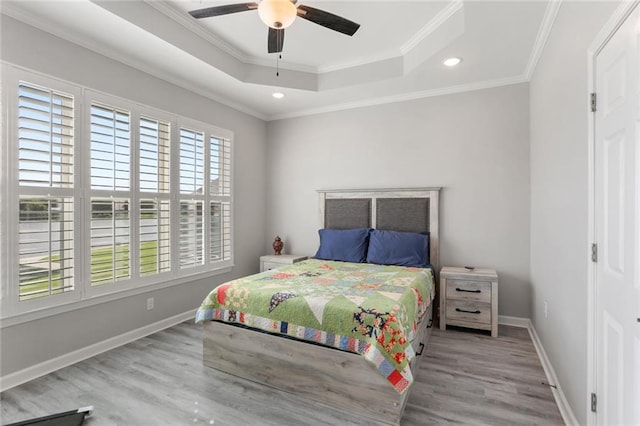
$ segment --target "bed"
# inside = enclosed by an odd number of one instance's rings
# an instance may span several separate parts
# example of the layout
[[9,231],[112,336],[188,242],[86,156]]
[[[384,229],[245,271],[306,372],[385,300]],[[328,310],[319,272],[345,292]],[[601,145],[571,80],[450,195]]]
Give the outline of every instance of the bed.
[[[436,284],[435,279],[439,264],[438,231],[439,188],[404,190],[319,191],[321,243],[317,258],[232,281],[219,286],[206,297],[197,313],[197,321],[203,321],[203,364],[225,372],[299,395],[360,417],[390,424],[399,424],[432,325]],[[426,235],[429,267],[422,265],[399,266],[357,261],[336,261],[323,250],[329,246],[328,236],[364,236],[370,252],[367,260],[376,262],[374,242],[380,245],[390,244],[387,237]]]

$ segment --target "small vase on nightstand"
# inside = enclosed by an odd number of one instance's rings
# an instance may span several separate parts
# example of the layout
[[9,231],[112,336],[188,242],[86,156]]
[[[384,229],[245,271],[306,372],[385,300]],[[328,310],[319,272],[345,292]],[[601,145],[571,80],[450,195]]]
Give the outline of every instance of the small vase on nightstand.
[[284,246],[284,244],[280,237],[278,236],[277,235],[272,245],[274,252],[275,255],[281,255],[281,252]]

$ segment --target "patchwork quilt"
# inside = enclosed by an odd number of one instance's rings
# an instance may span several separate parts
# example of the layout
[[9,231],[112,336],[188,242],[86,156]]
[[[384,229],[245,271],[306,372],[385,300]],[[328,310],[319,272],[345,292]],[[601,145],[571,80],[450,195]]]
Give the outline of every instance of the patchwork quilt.
[[403,393],[414,380],[408,364],[415,354],[411,345],[418,326],[434,296],[434,282],[432,269],[308,259],[302,262],[242,278],[220,285],[205,298],[196,314],[196,321],[215,320],[241,324],[268,332],[285,335],[360,354],[375,365],[399,393]]

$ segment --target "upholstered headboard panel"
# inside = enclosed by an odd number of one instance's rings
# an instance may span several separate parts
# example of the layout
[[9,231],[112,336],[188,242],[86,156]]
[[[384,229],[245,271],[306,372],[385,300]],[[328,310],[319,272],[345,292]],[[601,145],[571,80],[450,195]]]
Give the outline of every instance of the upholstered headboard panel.
[[371,217],[372,219],[371,199],[364,198],[360,199],[354,199],[342,198],[340,199],[328,199],[325,201],[324,216],[324,228],[335,229],[344,229],[367,228],[372,227]]
[[424,189],[394,189],[372,190],[318,190],[320,197],[321,228],[341,229],[368,228],[421,233],[430,232],[430,261],[435,270],[439,270],[439,237],[438,228],[439,194],[440,188],[428,188]]
[[422,233],[429,232],[429,198],[378,198],[376,204],[376,229],[385,230],[391,230],[403,232],[407,232]]

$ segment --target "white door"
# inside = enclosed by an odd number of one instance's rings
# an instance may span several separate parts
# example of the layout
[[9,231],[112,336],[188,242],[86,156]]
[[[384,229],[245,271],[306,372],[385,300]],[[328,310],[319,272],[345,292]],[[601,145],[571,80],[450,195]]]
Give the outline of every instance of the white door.
[[597,108],[595,120],[595,233],[598,246],[598,257],[596,267],[596,327],[595,352],[597,408],[596,413],[597,425],[640,425],[640,183],[640,6],[635,9],[595,58]]

